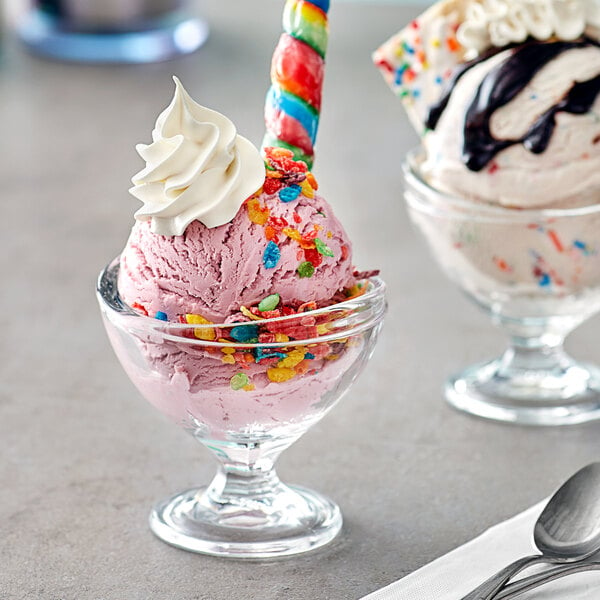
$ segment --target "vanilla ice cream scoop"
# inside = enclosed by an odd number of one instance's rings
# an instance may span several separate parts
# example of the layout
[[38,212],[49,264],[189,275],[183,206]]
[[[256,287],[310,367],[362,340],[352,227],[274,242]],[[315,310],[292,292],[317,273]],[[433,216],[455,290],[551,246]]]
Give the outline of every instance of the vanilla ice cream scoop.
[[532,0],[447,0],[435,5],[378,49],[374,58],[389,84],[402,100],[422,139],[425,155],[422,173],[436,189],[464,197],[510,207],[527,208],[567,207],[596,203],[600,197],[600,48],[597,25],[597,3],[592,0],[544,0],[533,8]]

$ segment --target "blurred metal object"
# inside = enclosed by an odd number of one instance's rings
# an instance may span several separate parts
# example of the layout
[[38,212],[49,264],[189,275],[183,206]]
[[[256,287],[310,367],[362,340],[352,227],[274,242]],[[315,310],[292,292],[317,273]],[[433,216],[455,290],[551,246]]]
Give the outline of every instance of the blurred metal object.
[[134,63],[155,62],[196,51],[208,37],[208,26],[202,19],[191,17],[186,13],[185,0],[37,0],[18,28],[20,37],[27,46],[37,53],[59,59],[83,62]]
[[[563,483],[550,499],[537,520],[534,529],[534,543],[541,553],[528,556],[515,561],[485,581],[461,600],[493,600],[512,577],[530,566],[541,563],[558,564],[579,563],[600,551],[600,461],[585,466]],[[558,574],[552,570],[552,575]]]
[[108,28],[112,29],[135,28],[146,21],[166,16],[170,13],[182,9],[183,0],[38,0],[37,4],[40,10],[52,15],[60,16],[63,22],[79,28],[88,28],[92,30],[96,28]]

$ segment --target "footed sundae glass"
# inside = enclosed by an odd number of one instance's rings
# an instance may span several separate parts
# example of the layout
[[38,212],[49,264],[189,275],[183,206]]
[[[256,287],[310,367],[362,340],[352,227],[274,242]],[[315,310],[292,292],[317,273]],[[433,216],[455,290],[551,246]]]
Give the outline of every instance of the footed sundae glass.
[[510,336],[510,346],[500,358],[470,367],[446,381],[445,396],[449,403],[459,410],[493,420],[532,425],[558,425],[580,423],[600,418],[600,368],[575,361],[564,352],[563,345],[566,335],[600,310],[600,204],[566,209],[512,209],[475,202],[440,192],[427,183],[420,173],[421,156],[414,152],[409,154],[404,166],[405,196],[411,218],[425,238],[436,260],[447,275]]
[[277,476],[273,466],[280,453],[322,418],[351,386],[372,353],[386,307],[383,282],[376,276],[362,283],[354,297],[327,307],[283,317],[219,324],[171,323],[138,314],[121,300],[117,287],[119,263],[116,259],[100,275],[97,292],[105,326],[116,355],[133,383],[147,400],[209,449],[219,464],[217,475],[208,486],[187,490],[158,503],[150,514],[150,529],[165,542],[190,551],[232,557],[271,557],[295,554],[317,548],[333,539],[341,528],[342,518],[338,505],[315,491],[284,485]]

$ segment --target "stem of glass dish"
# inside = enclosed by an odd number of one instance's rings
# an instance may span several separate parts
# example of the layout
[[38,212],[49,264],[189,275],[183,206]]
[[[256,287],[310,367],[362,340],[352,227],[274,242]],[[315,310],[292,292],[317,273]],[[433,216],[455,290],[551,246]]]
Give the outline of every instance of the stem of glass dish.
[[451,405],[460,410],[489,419],[528,425],[561,425],[574,424],[600,418],[600,371],[594,367],[577,362],[564,351],[563,344],[566,336],[578,323],[577,319],[560,318],[556,319],[522,319],[508,318],[496,321],[509,336],[510,346],[500,358],[470,367],[448,379],[445,390],[446,398]]
[[525,376],[529,379],[546,375],[563,377],[574,364],[574,360],[565,353],[563,346],[566,336],[580,323],[579,319],[558,318],[552,319],[506,319],[500,318],[497,323],[510,337],[510,346],[498,362],[498,376],[503,377]]
[[221,505],[237,505],[241,503],[245,505],[253,501],[259,502],[263,505],[276,495],[287,489],[280,481],[274,468],[274,464],[280,454],[293,440],[286,439],[283,443],[272,440],[265,442],[231,443],[223,442],[211,443],[203,442],[213,453],[218,460],[219,464],[218,472],[206,491],[206,496],[211,502]]
[[527,401],[540,401],[561,404],[567,399],[578,398],[586,394],[592,377],[587,369],[572,359],[563,349],[564,336],[554,332],[535,336],[511,336],[511,345],[496,363],[496,373],[494,377],[499,395]]
[[220,465],[217,474],[206,491],[207,495],[211,501],[220,504],[237,505],[242,498],[245,504],[252,501],[263,502],[281,491],[282,485],[273,467],[266,471],[258,470],[245,471],[231,470],[225,465]]
[[564,339],[554,335],[550,337],[523,338],[512,336],[510,347],[501,358],[500,373],[505,370],[516,371],[562,371],[571,364],[571,360],[565,352],[563,346]]
[[259,442],[255,436],[255,441],[211,440],[202,439],[202,443],[210,449],[219,461],[218,471],[210,485],[186,490],[156,505],[150,516],[150,526],[158,537],[176,546],[202,553],[243,558],[256,558],[294,554],[313,549],[330,541],[340,530],[342,522],[339,508],[324,496],[301,487],[288,487],[280,481],[274,469],[274,464],[280,452],[296,438],[286,438],[282,440],[264,439]]

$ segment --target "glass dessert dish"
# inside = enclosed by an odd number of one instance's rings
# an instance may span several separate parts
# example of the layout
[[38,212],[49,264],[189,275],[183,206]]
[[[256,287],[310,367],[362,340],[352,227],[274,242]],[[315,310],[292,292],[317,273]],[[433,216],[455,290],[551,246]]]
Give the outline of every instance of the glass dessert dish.
[[462,411],[490,419],[530,425],[556,425],[580,423],[600,418],[600,371],[597,367],[580,363],[568,356],[563,349],[564,338],[575,328],[600,310],[600,204],[571,208],[535,210],[503,208],[448,195],[431,187],[420,173],[421,156],[414,150],[404,163],[405,195],[411,218],[425,238],[435,258],[445,273],[510,336],[510,348],[498,359],[470,367],[447,381],[445,391],[447,402]]
[[219,463],[218,473],[210,485],[178,494],[156,505],[149,518],[152,531],[165,542],[190,551],[233,557],[267,557],[288,555],[311,550],[331,541],[341,528],[342,516],[336,504],[318,493],[299,487],[288,487],[279,481],[273,466],[279,454],[322,418],[349,388],[371,355],[386,309],[383,283],[377,276],[365,282],[357,295],[332,306],[282,317],[221,324],[189,323],[166,322],[136,313],[120,299],[117,287],[119,263],[116,259],[100,275],[97,292],[103,318],[112,346],[128,376],[146,399],[208,448]]

